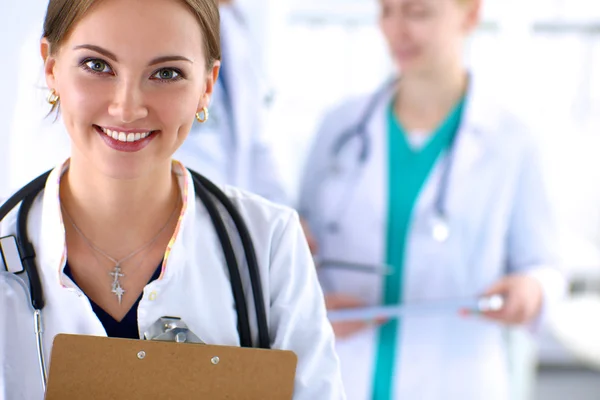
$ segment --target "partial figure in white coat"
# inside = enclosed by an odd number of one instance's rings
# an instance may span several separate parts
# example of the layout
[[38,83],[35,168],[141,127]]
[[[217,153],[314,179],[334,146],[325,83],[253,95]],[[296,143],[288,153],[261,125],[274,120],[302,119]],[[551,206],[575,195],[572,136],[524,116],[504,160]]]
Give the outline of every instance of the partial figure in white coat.
[[287,198],[273,152],[273,146],[266,134],[266,118],[269,96],[266,79],[262,72],[257,58],[253,53],[251,36],[242,11],[234,0],[220,0],[222,61],[222,65],[210,106],[210,118],[205,124],[195,123],[192,127],[189,136],[175,154],[174,158],[218,183],[233,185],[260,195],[272,201],[287,204]]
[[[535,143],[520,121],[494,101],[494,92],[487,92],[463,64],[463,47],[466,37],[478,24],[481,0],[380,0],[380,25],[401,76],[375,94],[345,102],[325,117],[306,164],[299,208],[319,263],[318,270],[329,309],[402,304],[407,306],[430,302],[455,303],[451,300],[477,299],[483,296],[504,296],[504,306],[498,311],[475,315],[464,315],[467,310],[453,308],[426,315],[411,315],[386,321],[334,323],[345,388],[350,399],[508,400],[510,394],[506,332],[507,326],[528,324],[533,328],[564,290],[565,280],[559,270],[556,229]],[[347,262],[371,268],[368,272],[347,266]]]
[[[267,336],[256,334],[260,318],[251,313],[243,334],[237,298],[232,294],[230,262],[226,262],[206,202],[197,199],[201,188],[181,163],[172,160],[172,155],[186,138],[194,119],[204,120],[220,67],[219,14],[215,0],[110,0],[81,2],[50,0],[41,47],[51,109],[59,109],[71,141],[71,157],[53,170],[31,202],[25,201],[0,222],[0,237],[16,236],[25,243],[22,226],[18,227],[18,211],[31,204],[26,224],[32,246],[22,245],[25,261],[34,261],[41,279],[43,306],[42,354],[50,361],[52,341],[58,333],[65,333],[138,339],[162,316],[180,317],[196,335],[206,343],[236,346],[267,341],[261,346],[294,351],[298,357],[294,399],[344,399],[333,334],[312,260],[295,211],[226,185],[222,190],[245,222],[254,245],[259,281],[262,285]],[[0,266],[0,399],[35,400],[43,398],[43,382],[40,371],[31,294],[26,275],[10,273],[15,264],[4,259],[10,272]],[[248,271],[240,268],[240,283],[251,306]]]

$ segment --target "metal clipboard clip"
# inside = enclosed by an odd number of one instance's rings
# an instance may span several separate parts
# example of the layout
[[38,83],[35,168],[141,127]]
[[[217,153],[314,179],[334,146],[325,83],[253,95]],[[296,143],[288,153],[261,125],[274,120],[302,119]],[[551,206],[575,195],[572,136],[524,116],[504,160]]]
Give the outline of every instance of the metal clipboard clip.
[[180,317],[161,317],[144,332],[144,337],[146,340],[165,341],[181,343],[194,343],[205,344],[199,337],[190,330],[185,322]]

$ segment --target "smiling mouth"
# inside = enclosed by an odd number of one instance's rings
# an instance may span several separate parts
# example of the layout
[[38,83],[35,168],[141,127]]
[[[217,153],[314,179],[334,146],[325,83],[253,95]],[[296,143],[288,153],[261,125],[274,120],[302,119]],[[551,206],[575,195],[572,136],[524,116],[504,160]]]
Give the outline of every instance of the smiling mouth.
[[131,133],[121,132],[102,127],[95,125],[95,127],[107,136],[115,140],[126,143],[131,143],[143,140],[157,131],[152,131]]

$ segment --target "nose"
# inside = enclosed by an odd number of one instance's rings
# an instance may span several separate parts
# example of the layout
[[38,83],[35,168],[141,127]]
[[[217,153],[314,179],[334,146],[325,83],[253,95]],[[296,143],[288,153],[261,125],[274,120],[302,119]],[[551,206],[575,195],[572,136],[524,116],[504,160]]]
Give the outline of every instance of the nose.
[[407,17],[403,13],[399,12],[394,12],[389,18],[389,29],[391,29],[395,36],[406,36],[408,26],[407,21]]
[[131,123],[144,118],[148,115],[148,110],[145,104],[143,91],[136,82],[129,81],[122,81],[116,89],[111,103],[109,107],[109,114],[114,117],[119,119],[123,123]]

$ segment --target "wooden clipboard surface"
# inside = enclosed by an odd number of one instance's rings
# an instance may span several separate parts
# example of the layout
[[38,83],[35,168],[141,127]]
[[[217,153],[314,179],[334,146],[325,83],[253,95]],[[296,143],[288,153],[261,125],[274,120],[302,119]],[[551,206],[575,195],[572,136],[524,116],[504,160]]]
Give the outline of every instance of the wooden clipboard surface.
[[[50,365],[46,400],[85,399],[89,400],[122,399],[132,400],[165,399],[208,399],[212,400],[227,399],[292,400],[297,357],[292,351],[252,349],[235,347],[153,341],[132,340],[90,336],[60,334],[55,337]],[[141,352],[146,353],[142,360],[137,354]]]

